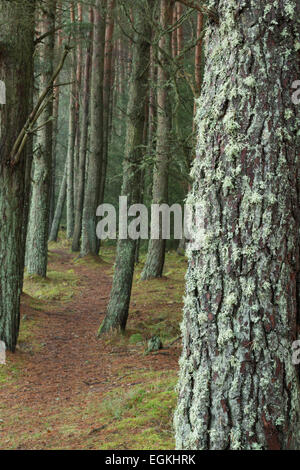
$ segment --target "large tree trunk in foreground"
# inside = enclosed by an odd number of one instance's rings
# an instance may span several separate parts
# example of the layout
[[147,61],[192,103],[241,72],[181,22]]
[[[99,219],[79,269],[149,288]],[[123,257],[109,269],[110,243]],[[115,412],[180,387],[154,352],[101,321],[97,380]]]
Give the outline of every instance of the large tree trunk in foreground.
[[[156,159],[153,177],[153,204],[162,204],[168,202],[168,173],[170,154],[170,143],[171,121],[172,111],[171,113],[170,98],[171,89],[168,85],[170,78],[169,74],[170,66],[168,56],[171,56],[171,34],[166,32],[161,39],[159,44],[160,48],[159,56],[160,64],[158,68],[157,114],[157,136]],[[147,258],[141,277],[142,281],[162,276],[164,264],[166,240],[162,239],[161,232],[158,240],[150,239],[149,244]],[[169,28],[172,23],[172,13],[173,9],[171,0],[161,0],[161,26],[165,32]]]
[[[141,165],[143,157],[143,150],[145,115],[145,100],[147,99],[148,73],[150,54],[150,47],[151,29],[150,25],[151,11],[153,7],[153,0],[145,0],[140,2],[135,13],[134,28],[137,32],[133,46],[133,66],[129,92],[129,100],[127,110],[127,126],[124,161],[123,166],[123,177],[122,196],[128,196],[128,206],[140,203],[141,193]],[[135,260],[136,241],[130,237],[126,239],[118,239],[116,261],[112,289],[105,319],[99,330],[99,335],[114,329],[125,330],[128,316]]]
[[29,115],[31,99],[33,59],[34,3],[30,1],[19,2],[11,1],[1,1],[0,6],[0,78],[6,85],[6,104],[0,106],[0,253],[0,340],[4,341],[8,349],[15,351],[19,329],[20,313],[20,298],[22,287],[25,242],[24,231],[27,222],[24,218],[24,212],[26,191],[25,184],[26,150],[22,154],[20,160],[14,166],[12,160],[15,155],[11,155],[12,148]]
[[[44,111],[39,118],[37,125],[42,127],[38,134],[37,143],[37,150],[34,157],[34,168],[32,182],[32,192],[30,208],[27,242],[27,269],[28,273],[46,277],[48,257],[48,243],[49,227],[51,184],[52,160],[52,147],[53,127],[52,122],[53,104],[51,99],[47,104]],[[39,59],[42,72],[40,78],[40,87],[41,91],[45,88],[50,81],[53,73],[54,43],[54,35],[50,34],[44,39],[43,43],[40,47],[40,55]],[[40,19],[41,33],[44,34],[54,29],[55,25],[55,0],[51,0],[44,7]]]
[[206,41],[206,66],[203,87],[197,115],[198,128],[198,153],[193,169],[194,184],[188,202],[201,205],[201,213],[196,223],[198,247],[190,250],[183,327],[183,353],[180,364],[179,397],[175,420],[177,449],[300,449],[300,424],[299,385],[296,368],[292,363],[292,343],[296,340],[299,315],[296,286],[299,278],[299,158],[300,147],[296,119],[298,111],[291,101],[291,85],[299,76],[299,58],[295,46],[300,37],[297,23],[297,1],[283,2],[249,0],[241,9],[232,7],[232,1],[214,1],[220,18],[220,26],[209,24]]
[[[91,69],[91,58],[93,33],[89,33],[89,41],[86,52],[86,56],[84,76],[82,114],[80,148],[79,154],[78,171],[77,181],[78,187],[76,192],[75,209],[75,222],[73,239],[72,244],[72,251],[80,251],[80,243],[82,224],[82,218],[85,184],[85,178],[86,160],[88,136],[89,114],[90,85]],[[93,22],[93,8],[90,6],[89,16],[89,20],[92,28]]]
[[94,21],[93,44],[91,90],[91,146],[87,169],[87,175],[86,188],[84,196],[84,204],[82,220],[81,256],[85,256],[89,254],[98,255],[98,242],[96,234],[96,212],[98,204],[98,200],[100,179],[100,171],[102,163],[103,141],[103,83],[104,43],[105,25],[101,13],[101,0],[98,0],[94,9]]

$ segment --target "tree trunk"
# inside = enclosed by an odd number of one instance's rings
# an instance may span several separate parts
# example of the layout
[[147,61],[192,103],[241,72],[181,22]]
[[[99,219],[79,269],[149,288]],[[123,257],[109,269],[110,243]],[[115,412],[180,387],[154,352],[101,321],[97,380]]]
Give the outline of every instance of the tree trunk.
[[[183,49],[184,42],[184,38],[183,27],[184,26],[180,25],[177,30],[177,54],[180,55]],[[175,7],[174,10],[176,7],[177,18],[177,20],[178,22],[181,18],[183,14],[183,6],[182,4],[178,2]]]
[[108,151],[110,136],[109,130],[110,128],[110,116],[111,88],[113,69],[112,70],[113,62],[113,36],[115,23],[113,14],[115,5],[115,0],[108,0],[107,3],[106,29],[105,34],[105,43],[104,66],[103,91],[103,155],[101,169],[99,193],[99,204],[103,203],[106,179]]
[[64,208],[66,200],[67,188],[67,172],[68,170],[67,161],[66,161],[62,180],[59,193],[58,199],[54,216],[53,220],[50,234],[49,239],[49,241],[57,241],[60,223]]
[[98,246],[96,232],[96,211],[98,204],[100,177],[100,171],[102,162],[103,142],[103,79],[104,57],[104,44],[105,24],[101,15],[101,0],[98,0],[94,9],[94,22],[93,45],[92,67],[91,90],[91,150],[88,161],[86,189],[84,196],[84,206],[82,220],[81,256],[85,256],[89,254],[98,255]]
[[[37,123],[37,126],[43,126],[38,133],[37,142],[37,149],[35,153],[33,162],[34,168],[32,182],[32,192],[30,208],[27,241],[27,254],[26,256],[28,273],[46,277],[48,257],[48,245],[51,184],[52,158],[52,148],[53,126],[52,122],[53,108],[53,103],[51,99],[47,104]],[[40,89],[43,90],[50,81],[53,74],[54,44],[54,35],[50,34],[44,39],[40,49],[39,59],[42,72],[39,81]],[[51,0],[43,8],[40,20],[41,29],[41,33],[44,34],[54,29],[55,25],[55,18],[56,0]]]
[[14,157],[11,153],[14,144],[29,115],[33,84],[32,78],[33,60],[34,16],[34,2],[29,1],[21,2],[0,2],[0,15],[1,19],[0,38],[1,49],[0,60],[0,79],[6,84],[6,104],[0,106],[0,251],[0,340],[4,341],[8,350],[15,351],[19,331],[20,311],[20,299],[23,278],[25,241],[24,232],[27,222],[24,218],[24,206],[28,203],[25,199],[27,194],[25,186],[26,151],[25,149],[17,163],[13,164]]
[[190,247],[183,326],[183,352],[180,364],[179,397],[175,420],[177,449],[219,450],[256,449],[273,450],[300,449],[300,426],[299,383],[296,369],[292,362],[292,343],[296,340],[299,317],[299,303],[297,299],[297,282],[299,275],[299,160],[300,146],[296,123],[297,110],[291,99],[291,85],[299,76],[299,56],[295,45],[299,38],[297,22],[297,0],[287,2],[268,0],[262,3],[252,0],[234,8],[228,0],[209,2],[217,8],[220,27],[209,21],[206,39],[206,64],[202,92],[197,113],[198,137],[197,155],[193,168],[194,184],[188,199],[191,204],[199,204],[195,234],[197,245]]
[[[55,212],[56,192],[56,163],[57,159],[56,156],[57,148],[58,132],[59,110],[60,91],[60,87],[56,86],[54,89],[53,114],[53,127],[52,150],[52,161],[51,184],[50,206],[49,225],[49,237],[51,229]],[[56,22],[58,25],[61,24],[62,14],[61,5],[61,1],[57,1],[56,6]],[[56,47],[58,54],[61,54],[62,38],[62,31],[58,30],[57,34]],[[57,81],[58,84],[58,78]]]
[[[128,197],[128,206],[140,203],[141,193],[141,185],[140,178],[143,155],[143,148],[145,117],[145,99],[147,99],[148,77],[148,68],[150,56],[150,46],[151,30],[150,21],[154,0],[142,0],[135,10],[134,22],[135,38],[133,45],[133,66],[129,92],[129,99],[127,111],[127,126],[124,161],[123,166],[123,176],[122,195]],[[126,326],[128,314],[134,269],[136,241],[130,237],[126,239],[118,239],[117,251],[113,284],[106,316],[99,330],[99,334],[105,333],[115,329],[124,331]]]
[[[79,167],[80,153],[81,135],[82,129],[80,123],[80,115],[81,111],[80,107],[82,95],[81,91],[82,89],[82,59],[83,61],[82,48],[81,38],[79,35],[78,41],[76,57],[76,94],[75,98],[76,120],[76,132],[74,154],[74,181],[73,185],[74,199],[74,230],[75,228],[75,214],[76,208],[77,194],[79,182],[78,178],[79,176]],[[79,29],[83,19],[83,14],[81,2],[77,2],[77,22]]]
[[[176,28],[172,33],[172,58],[175,59],[177,55],[177,48],[178,38],[177,36],[178,32],[178,28]],[[173,26],[176,24],[177,20],[177,9],[176,2],[173,9]]]
[[[88,136],[89,114],[90,85],[91,67],[91,57],[93,36],[91,31],[89,35],[89,41],[86,53],[86,57],[84,77],[83,92],[82,118],[81,127],[81,136],[79,160],[77,183],[78,182],[75,211],[75,224],[72,245],[72,251],[80,251],[80,241],[82,225],[82,217],[84,197],[85,174],[87,147]],[[93,25],[93,10],[90,6],[89,15],[89,20],[91,25]]]
[[[76,129],[76,89],[77,91],[76,82],[76,54],[73,50],[72,56],[71,73],[71,81],[69,103],[69,121],[68,138],[67,167],[68,167],[67,174],[67,238],[72,238],[74,229],[74,169],[75,151]],[[74,2],[71,2],[70,7],[71,22],[75,24],[75,19]]]
[[[160,204],[168,202],[168,172],[170,153],[170,140],[171,124],[170,87],[168,84],[170,80],[170,66],[168,56],[171,56],[171,34],[167,32],[163,36],[160,41],[158,76],[157,111],[157,132],[156,161],[153,178],[153,204]],[[160,239],[157,240],[151,239],[149,243],[147,258],[141,277],[142,281],[162,276],[163,269],[164,265],[166,240],[162,239],[160,225]],[[166,31],[172,23],[173,2],[170,0],[161,0],[161,12],[160,19],[162,29]]]
[[[199,39],[195,48],[195,88],[196,96],[198,99],[201,91],[202,79],[202,60],[203,50],[202,52],[203,44],[202,36],[203,24],[203,14],[199,12],[197,15],[197,37]],[[186,151],[186,160],[187,168],[190,169],[191,163],[195,156],[195,152],[196,144],[194,136],[195,136],[195,124],[196,108],[197,102],[195,99],[194,103],[193,126],[193,134],[192,153]],[[185,255],[187,241],[184,233],[182,239],[181,239],[177,249],[177,252],[180,256]],[[185,194],[187,194],[190,188],[189,187],[188,181],[184,181]],[[180,122],[177,120],[178,126]]]

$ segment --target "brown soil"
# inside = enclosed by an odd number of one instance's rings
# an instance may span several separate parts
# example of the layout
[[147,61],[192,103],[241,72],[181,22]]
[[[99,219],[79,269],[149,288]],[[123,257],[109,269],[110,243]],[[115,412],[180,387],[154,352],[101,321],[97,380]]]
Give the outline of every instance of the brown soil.
[[[130,376],[133,371],[141,371],[141,383],[143,370],[177,370],[180,344],[176,343],[170,348],[155,354],[144,355],[142,347],[132,345],[116,336],[112,339],[97,340],[96,335],[108,301],[111,284],[111,275],[105,265],[97,267],[81,264],[74,264],[72,255],[64,251],[53,251],[56,256],[51,265],[52,270],[74,270],[79,279],[74,298],[69,302],[53,301],[47,312],[47,303],[44,311],[38,311],[29,306],[31,298],[24,296],[22,303],[22,313],[23,317],[37,320],[38,326],[34,327],[35,342],[41,346],[37,352],[26,348],[26,344],[19,347],[14,355],[8,353],[8,362],[20,365],[21,373],[16,374],[8,384],[0,389],[0,419],[0,448],[38,448],[94,448],[95,444],[89,441],[89,436],[95,432],[100,443],[105,437],[105,423],[95,423],[92,416],[86,418],[79,426],[82,432],[66,433],[57,440],[56,427],[61,427],[66,408],[71,409],[78,414],[78,419],[89,402],[99,401],[106,392],[120,386],[128,388],[132,385]],[[42,430],[50,417],[52,417],[46,439]],[[149,305],[143,311],[139,311],[139,320],[148,315]]]

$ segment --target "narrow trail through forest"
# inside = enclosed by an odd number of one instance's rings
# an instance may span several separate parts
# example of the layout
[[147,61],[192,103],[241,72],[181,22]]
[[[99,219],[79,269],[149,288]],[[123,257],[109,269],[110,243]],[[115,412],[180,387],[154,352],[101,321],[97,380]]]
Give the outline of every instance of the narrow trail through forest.
[[[178,366],[179,344],[154,354],[144,355],[145,345],[129,343],[130,329],[125,337],[115,336],[99,341],[96,336],[98,328],[105,312],[111,285],[111,265],[104,263],[97,266],[82,263],[74,263],[74,256],[65,250],[52,250],[49,268],[64,272],[74,272],[76,279],[76,286],[71,301],[57,300],[43,304],[37,309],[30,296],[24,294],[22,304],[22,325],[29,323],[27,335],[20,343],[14,355],[8,353],[7,366],[0,366],[8,369],[7,375],[0,382],[0,448],[100,448],[104,441],[110,447],[109,424],[118,418],[115,410],[110,409],[115,400],[114,391],[118,397],[117,406],[123,400],[122,395],[149,381],[151,394],[151,383],[159,378],[167,381],[170,374],[174,383]],[[144,310],[136,312],[140,320],[147,315],[151,305],[151,297]],[[168,423],[170,438],[172,416],[170,404]],[[120,448],[126,448],[126,437],[120,439]],[[135,432],[131,427],[129,416],[127,429],[130,434]],[[113,434],[125,432],[112,430]],[[103,397],[107,397],[105,403],[103,409]]]

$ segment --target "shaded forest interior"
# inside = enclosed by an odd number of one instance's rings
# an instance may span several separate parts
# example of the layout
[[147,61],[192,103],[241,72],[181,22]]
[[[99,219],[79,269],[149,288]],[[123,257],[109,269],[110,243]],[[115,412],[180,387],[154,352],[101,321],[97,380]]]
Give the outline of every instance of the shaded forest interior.
[[[298,0],[235,1],[231,0],[86,0],[0,0],[0,449],[259,450],[300,449],[299,365],[300,361],[299,286],[300,279],[299,94],[300,6]],[[192,207],[190,231],[184,232],[186,206]],[[103,238],[103,221],[115,207],[115,219],[109,219]]]

